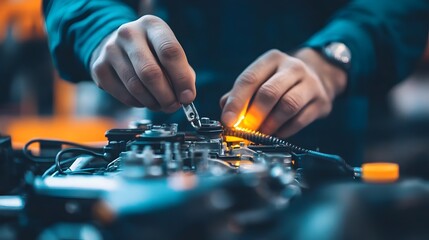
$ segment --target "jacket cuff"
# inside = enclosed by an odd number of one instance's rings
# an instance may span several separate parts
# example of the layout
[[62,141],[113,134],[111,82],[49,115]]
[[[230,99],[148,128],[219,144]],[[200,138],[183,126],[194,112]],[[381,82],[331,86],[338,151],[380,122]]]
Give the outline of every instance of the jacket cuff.
[[311,37],[308,41],[304,43],[303,47],[307,47],[319,49],[332,42],[340,42],[345,44],[350,49],[351,55],[351,65],[347,73],[347,86],[346,93],[361,93],[365,91],[368,80],[371,76],[371,73],[375,72],[376,66],[376,56],[374,48],[374,44],[371,39],[363,29],[353,22],[344,20],[335,20],[328,25],[323,29]]

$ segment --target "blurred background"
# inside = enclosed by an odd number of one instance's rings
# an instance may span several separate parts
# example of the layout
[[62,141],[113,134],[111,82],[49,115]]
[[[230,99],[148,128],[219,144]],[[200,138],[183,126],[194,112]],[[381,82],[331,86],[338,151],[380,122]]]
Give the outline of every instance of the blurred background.
[[[11,134],[16,148],[32,138],[37,137],[65,139],[70,141],[93,142],[104,141],[104,131],[116,127],[126,127],[129,121],[147,118],[147,113],[142,109],[131,109],[127,108],[100,90],[91,81],[74,85],[60,79],[54,70],[48,50],[41,12],[41,0],[0,0],[0,134]],[[413,75],[392,89],[388,94],[376,93],[370,97],[368,127],[366,132],[364,162],[379,161],[390,161],[399,162],[429,159],[429,103],[429,47]]]
[[144,118],[144,110],[127,108],[100,90],[91,82],[74,85],[60,79],[56,73],[49,54],[48,45],[44,28],[43,15],[41,9],[42,0],[0,0],[0,134],[12,135],[14,146],[18,147],[29,140],[36,137],[65,139],[84,142],[96,142],[105,140],[104,131],[114,127],[124,127],[131,120]]

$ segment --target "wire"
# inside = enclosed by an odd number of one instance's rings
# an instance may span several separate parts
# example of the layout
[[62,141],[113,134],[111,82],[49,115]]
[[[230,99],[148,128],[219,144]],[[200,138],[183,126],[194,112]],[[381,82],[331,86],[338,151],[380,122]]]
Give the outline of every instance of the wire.
[[63,174],[65,173],[61,166],[61,156],[67,153],[71,153],[78,154],[76,153],[84,154],[100,158],[105,159],[105,157],[104,155],[87,149],[81,148],[67,148],[69,149],[64,149],[58,152],[55,158],[55,162],[56,168],[59,174]]
[[102,151],[102,148],[100,148],[84,145],[78,143],[66,141],[51,139],[33,139],[28,142],[27,142],[23,148],[23,153],[26,158],[33,162],[38,163],[52,163],[52,159],[56,156],[37,156],[33,155],[29,149],[30,146],[35,143],[44,144],[48,143],[52,144],[65,145],[77,147],[83,149],[91,150],[94,151],[99,152],[97,151]]
[[257,144],[279,145],[288,148],[293,155],[301,159],[308,158],[323,160],[333,162],[339,166],[343,166],[347,170],[353,172],[353,168],[346,163],[341,157],[337,155],[329,154],[311,150],[294,145],[286,141],[257,131],[239,127],[232,128],[226,128],[223,133],[228,136],[233,136],[242,138]]
[[294,145],[284,140],[275,137],[270,135],[264,134],[263,133],[245,128],[237,127],[233,127],[235,128],[227,128],[224,130],[224,134],[228,136],[233,136],[242,138],[258,144],[278,145],[283,146],[287,148],[292,151],[299,153],[308,153],[310,150]]
[[[55,171],[57,166],[55,165],[57,164],[54,164],[43,173],[42,178],[44,178],[51,174],[53,174]],[[67,164],[76,160],[76,157],[72,157],[74,158],[70,158],[62,161],[61,165],[63,165]]]

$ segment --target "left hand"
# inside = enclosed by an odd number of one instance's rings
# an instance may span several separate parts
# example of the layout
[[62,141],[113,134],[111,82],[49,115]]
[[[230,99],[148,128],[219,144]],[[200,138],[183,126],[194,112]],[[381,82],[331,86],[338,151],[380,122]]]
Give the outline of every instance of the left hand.
[[277,50],[271,50],[261,56],[254,62],[239,76],[231,90],[221,98],[220,104],[223,109],[222,114],[222,120],[224,124],[230,127],[237,123],[241,115],[245,117],[240,126],[260,131],[266,134],[274,134],[280,137],[288,137],[294,134],[315,120],[328,115],[331,111],[334,98],[345,89],[347,80],[345,72],[325,60],[315,51],[309,48],[300,49],[293,57]]

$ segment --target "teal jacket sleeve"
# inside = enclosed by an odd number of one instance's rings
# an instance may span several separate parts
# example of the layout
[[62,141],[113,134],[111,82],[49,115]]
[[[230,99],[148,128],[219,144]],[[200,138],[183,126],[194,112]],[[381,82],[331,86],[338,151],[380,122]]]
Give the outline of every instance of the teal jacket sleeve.
[[91,79],[89,73],[88,68],[92,53],[101,41],[110,33],[126,22],[132,21],[137,18],[137,14],[135,10],[138,6],[133,6],[133,2],[109,0],[43,0],[43,9],[50,47],[54,62],[62,78],[74,82]]
[[337,41],[345,43],[350,49],[352,54],[352,64],[348,74],[348,83],[347,92],[355,94],[366,94],[370,91],[383,92],[410,74],[421,57],[428,39],[429,21],[429,0],[354,0],[334,15],[329,24],[307,41],[305,45],[318,48],[323,46],[330,42]]

